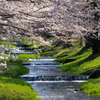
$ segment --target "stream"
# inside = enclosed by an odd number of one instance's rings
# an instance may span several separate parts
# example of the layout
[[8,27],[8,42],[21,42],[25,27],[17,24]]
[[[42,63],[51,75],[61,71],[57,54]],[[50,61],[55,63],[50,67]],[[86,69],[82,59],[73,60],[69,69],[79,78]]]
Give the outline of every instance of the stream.
[[33,90],[37,90],[35,91],[37,92],[39,96],[37,96],[37,98],[41,98],[41,100],[100,100],[99,98],[91,97],[90,95],[86,95],[83,91],[79,89],[81,84],[81,82],[88,81],[89,79],[89,77],[88,76],[80,75],[71,74],[66,72],[63,72],[56,68],[57,67],[61,66],[62,64],[57,62],[53,62],[54,58],[55,59],[57,58],[49,57],[40,57],[42,58],[34,59],[28,59],[32,62],[24,63],[22,64],[29,69],[29,73],[28,74],[19,76],[20,78],[24,79],[30,84],[31,84]]

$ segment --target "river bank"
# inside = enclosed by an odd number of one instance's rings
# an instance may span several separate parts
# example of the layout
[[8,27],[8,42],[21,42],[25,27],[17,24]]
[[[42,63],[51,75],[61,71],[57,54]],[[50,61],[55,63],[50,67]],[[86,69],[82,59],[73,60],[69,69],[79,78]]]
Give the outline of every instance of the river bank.
[[[36,98],[38,95],[34,89],[33,91],[31,85],[26,82],[25,80],[17,78],[20,75],[27,74],[29,71],[30,70],[26,68],[21,64],[24,60],[25,61],[27,60],[18,58],[17,57],[16,62],[14,58],[9,58],[8,56],[8,59],[4,59],[0,61],[0,63],[3,63],[5,60],[7,63],[7,69],[4,69],[4,67],[1,67],[0,70],[4,71],[1,73],[0,74],[0,100],[41,100],[38,98]],[[0,44],[5,43],[11,44],[10,43],[10,42],[1,41]],[[17,46],[12,45],[11,47],[15,47],[14,48]]]
[[79,43],[78,42],[74,42],[73,45],[73,47],[62,49],[58,49],[61,48],[60,46],[56,47],[57,46],[52,46],[52,47],[47,49],[43,52],[41,53],[42,57],[44,54],[44,56],[46,55],[56,57],[57,59],[53,61],[62,63],[64,64],[60,67],[57,68],[61,70],[62,71],[67,72],[75,74],[81,74],[88,75],[90,76],[90,80],[88,82],[84,83],[82,83],[80,89],[83,89],[84,92],[95,97],[100,97],[100,80],[99,82],[100,78],[99,79],[100,75],[99,72],[100,68],[100,64],[99,62],[100,58],[99,54],[91,55],[92,54],[92,50],[91,48],[87,49],[84,47],[79,47]]

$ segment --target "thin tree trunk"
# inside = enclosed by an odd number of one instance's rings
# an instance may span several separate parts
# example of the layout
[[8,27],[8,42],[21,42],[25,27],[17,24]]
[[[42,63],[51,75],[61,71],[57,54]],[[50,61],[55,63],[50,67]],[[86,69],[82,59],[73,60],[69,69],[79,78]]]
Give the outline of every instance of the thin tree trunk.
[[83,39],[81,35],[79,38],[79,46],[82,47],[83,45]]
[[93,50],[92,54],[99,53],[99,43],[98,39],[92,39],[92,50]]

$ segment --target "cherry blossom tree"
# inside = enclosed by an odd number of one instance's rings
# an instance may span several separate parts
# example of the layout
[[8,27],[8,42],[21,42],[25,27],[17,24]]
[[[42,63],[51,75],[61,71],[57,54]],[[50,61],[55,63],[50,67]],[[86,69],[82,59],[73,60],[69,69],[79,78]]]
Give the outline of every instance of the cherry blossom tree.
[[72,34],[77,34],[82,38],[83,38],[86,44],[86,47],[92,47],[93,51],[93,53],[99,52],[99,38],[98,36],[100,24],[100,0],[20,0],[22,1],[16,0],[6,0],[0,2],[0,29],[1,33],[7,33],[7,35],[11,36],[10,34],[16,35],[16,33],[22,35],[28,35],[32,36],[37,34],[42,35],[49,36],[52,34],[59,40],[67,42],[71,41],[71,38],[70,38]]

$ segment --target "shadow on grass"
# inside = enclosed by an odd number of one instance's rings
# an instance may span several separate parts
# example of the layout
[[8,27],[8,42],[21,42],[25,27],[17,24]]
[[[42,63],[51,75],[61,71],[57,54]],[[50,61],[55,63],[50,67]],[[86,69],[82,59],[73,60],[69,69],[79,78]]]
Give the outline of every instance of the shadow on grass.
[[74,55],[75,56],[83,54],[83,53],[88,51],[88,48],[84,47],[82,49]]
[[[69,55],[66,54],[64,54],[57,57],[59,58],[64,57]],[[66,53],[66,52],[65,51],[65,53]]]
[[67,59],[62,63],[65,64],[66,63],[75,61],[77,59]]
[[81,58],[83,56],[81,55],[85,56],[83,55],[84,53],[89,51],[90,50],[84,47],[81,49],[81,50],[76,53],[70,55],[66,55],[66,53],[64,57],[67,57],[65,58],[64,58],[62,62],[63,64],[66,63],[75,61]]
[[[94,63],[94,61],[99,55],[100,57],[100,54],[93,54],[95,55],[89,54],[91,55],[86,55],[82,58],[76,60],[65,64],[61,67],[59,68],[63,71],[68,71],[72,73],[76,73],[88,75],[92,74],[91,78],[95,78],[93,77],[98,78],[96,77],[100,76],[100,74],[97,73],[100,73],[100,69],[99,64],[95,65],[92,65],[92,59]],[[99,59],[96,60],[96,61],[97,62]],[[79,67],[82,67],[82,70],[81,68]],[[83,67],[81,66],[82,65],[83,65]],[[90,61],[90,65],[89,63]]]

